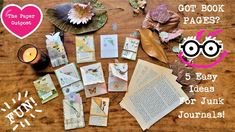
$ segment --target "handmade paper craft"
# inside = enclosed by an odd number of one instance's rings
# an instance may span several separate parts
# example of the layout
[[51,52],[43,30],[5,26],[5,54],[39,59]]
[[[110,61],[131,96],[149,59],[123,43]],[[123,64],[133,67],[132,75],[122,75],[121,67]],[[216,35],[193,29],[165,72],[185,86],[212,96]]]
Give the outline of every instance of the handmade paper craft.
[[128,37],[126,39],[122,53],[122,58],[128,59],[131,60],[136,60],[138,49],[140,42],[140,40],[134,38]]
[[104,78],[102,67],[101,63],[97,63],[95,64],[94,64],[86,66],[80,68],[82,76],[85,89],[85,91],[86,97],[90,97],[99,95],[107,93],[107,90]]
[[101,58],[118,58],[118,35],[101,35]]
[[67,94],[78,92],[82,90],[83,88],[83,84],[80,76],[78,72],[75,64],[74,63],[70,63],[72,64],[69,64],[59,69],[55,70],[56,75],[60,85],[64,94],[65,95],[69,95]]
[[91,108],[90,112],[89,125],[98,126],[107,126],[108,118],[109,101],[109,98],[103,98],[93,97],[91,100]]
[[79,94],[70,94],[70,95],[66,97],[63,101],[64,117],[64,126],[65,130],[68,130],[77,128],[81,128],[85,127],[84,114],[83,110],[82,99]]
[[48,54],[50,58],[52,67],[55,67],[60,66],[66,64],[68,64],[68,59],[66,54],[65,49],[61,40],[60,36],[60,32],[57,32],[57,33],[49,35],[46,35],[47,40],[46,41],[46,47],[48,51]]
[[119,92],[123,91],[127,91],[128,79],[128,64],[126,63],[113,63],[109,64],[109,80],[108,91]]
[[42,101],[43,104],[53,99],[58,96],[57,90],[56,89],[54,85],[50,75],[48,74],[44,76],[33,82],[39,96]]
[[94,62],[95,60],[95,52],[94,39],[93,35],[85,35],[83,36],[76,36],[76,49],[77,63]]

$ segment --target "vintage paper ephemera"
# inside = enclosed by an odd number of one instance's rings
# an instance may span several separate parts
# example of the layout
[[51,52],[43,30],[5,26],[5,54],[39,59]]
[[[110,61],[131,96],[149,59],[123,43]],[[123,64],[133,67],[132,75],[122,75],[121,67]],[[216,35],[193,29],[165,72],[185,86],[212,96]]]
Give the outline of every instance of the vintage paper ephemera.
[[86,35],[82,36],[76,36],[76,51],[77,63],[94,62],[96,60],[95,57],[95,50],[94,39],[93,35]]
[[91,97],[107,93],[107,90],[103,73],[103,71],[101,63],[98,63],[94,64],[86,66],[80,68],[83,80],[83,81],[85,88],[84,87],[85,91],[86,97]]
[[118,58],[118,35],[101,35],[101,46],[100,44],[101,50],[101,58]]
[[[139,58],[135,68],[134,72],[132,76],[130,84],[129,83],[128,91],[132,91],[131,92],[127,92],[127,94],[132,93],[135,91],[139,91],[138,90],[144,83],[142,82],[149,82],[151,78],[154,78],[162,74],[164,74],[169,77],[171,81],[175,82],[177,78],[177,76],[175,76],[172,74],[173,70],[163,67],[154,64],[140,59]],[[176,85],[180,87],[181,87],[181,85],[177,83]]]
[[177,107],[183,103],[183,101],[188,99],[187,95],[183,91],[181,88],[181,85],[176,82],[176,76],[172,75],[169,69],[159,66],[150,63],[139,59],[137,64],[128,88],[128,92],[120,103],[121,107],[125,109],[131,114],[135,117],[138,122],[143,130],[149,129],[153,124],[162,118]]
[[46,47],[48,51],[48,55],[49,55],[52,67],[55,67],[60,66],[66,64],[68,64],[68,59],[66,54],[65,49],[61,40],[60,35],[59,37],[60,32],[55,33],[57,34],[47,35],[46,36],[47,40],[46,41]]
[[134,38],[128,37],[127,37],[125,41],[124,47],[122,53],[122,58],[128,59],[131,60],[136,60],[138,49],[140,42],[140,40]]
[[128,81],[128,64],[126,63],[110,63],[109,66],[109,77],[108,81],[109,79],[108,91],[119,92],[123,91],[127,91]]
[[55,70],[55,74],[56,74],[58,80],[64,94],[65,95],[67,95],[71,93],[78,92],[82,90],[83,90],[83,84],[80,76],[77,70],[77,68],[75,64],[73,63],[66,65],[63,67],[59,69]]
[[65,130],[68,130],[77,128],[81,128],[85,127],[84,114],[83,110],[82,99],[79,94],[70,94],[68,97],[67,95],[63,101],[64,117],[64,126]]
[[98,126],[107,126],[108,118],[109,101],[109,98],[105,98],[93,97],[91,100],[91,107],[90,112],[89,125]]
[[39,96],[42,101],[42,103],[45,103],[53,99],[58,96],[57,90],[56,89],[54,85],[50,75],[48,74],[44,76],[33,82]]

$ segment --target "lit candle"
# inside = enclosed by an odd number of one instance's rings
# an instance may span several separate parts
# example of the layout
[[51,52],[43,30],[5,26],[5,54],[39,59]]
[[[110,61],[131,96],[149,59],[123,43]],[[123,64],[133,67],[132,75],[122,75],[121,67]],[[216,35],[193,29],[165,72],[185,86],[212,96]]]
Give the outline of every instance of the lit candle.
[[35,48],[29,48],[25,50],[23,54],[23,60],[26,62],[30,62],[34,60],[36,58],[37,54],[37,49]]
[[23,46],[19,49],[18,53],[18,57],[20,61],[27,64],[31,64],[32,67],[36,70],[41,70],[46,68],[49,64],[49,57],[38,49],[38,48],[33,45],[29,44]]

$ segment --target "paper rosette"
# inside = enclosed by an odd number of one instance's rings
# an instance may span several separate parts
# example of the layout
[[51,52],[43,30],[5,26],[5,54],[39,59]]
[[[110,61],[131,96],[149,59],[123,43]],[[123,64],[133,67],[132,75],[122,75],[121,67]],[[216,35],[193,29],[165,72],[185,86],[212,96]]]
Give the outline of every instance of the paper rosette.
[[67,14],[72,7],[73,4],[71,3],[63,4],[63,6],[59,8],[61,8],[60,12],[55,8],[50,8],[46,11],[45,15],[52,24],[53,24],[61,30],[67,32],[74,34],[82,34],[96,31],[103,27],[106,23],[108,18],[107,13],[102,3],[101,3],[96,0],[72,0],[73,3],[78,3],[76,2],[83,3],[90,3],[91,7],[92,6],[95,13],[95,14],[90,21],[86,24],[78,24],[80,25],[70,23]]

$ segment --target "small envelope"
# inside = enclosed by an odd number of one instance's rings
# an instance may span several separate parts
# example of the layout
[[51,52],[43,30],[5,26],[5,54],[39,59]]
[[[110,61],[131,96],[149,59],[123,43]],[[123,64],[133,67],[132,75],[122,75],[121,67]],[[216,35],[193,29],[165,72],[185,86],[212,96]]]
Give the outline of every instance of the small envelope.
[[77,128],[81,128],[85,127],[84,116],[82,101],[82,99],[79,94],[70,94],[70,95],[66,97],[63,101],[64,117],[64,126],[65,130],[68,130]]
[[131,60],[136,60],[138,49],[140,41],[140,40],[134,38],[128,37],[126,39],[122,53],[122,58],[128,59]]
[[118,58],[118,35],[116,34],[114,35],[103,35],[99,36],[101,37],[101,46],[100,44],[101,50],[101,58]]
[[84,87],[82,81],[78,81],[62,88],[62,91],[65,96],[71,94],[72,93],[76,93],[84,89]]
[[109,101],[109,98],[105,98],[93,97],[91,100],[91,108],[90,112],[89,125],[98,126],[107,126],[108,118]]
[[55,33],[57,34],[46,35],[47,40],[46,41],[46,47],[48,51],[48,53],[51,63],[52,67],[55,67],[60,66],[66,64],[68,64],[68,60],[65,49],[61,40],[60,35],[59,37],[60,32]]
[[85,91],[86,97],[91,97],[107,93],[107,90],[104,78],[102,67],[101,63],[98,63],[94,64],[86,66],[80,68],[82,77],[83,79],[83,83],[85,87]]
[[126,63],[110,63],[109,66],[109,80],[108,91],[118,92],[127,91],[128,83],[128,64]]
[[80,76],[77,70],[77,68],[75,64],[74,63],[70,63],[72,64],[69,64],[59,69],[55,70],[55,74],[56,74],[58,80],[64,94],[65,95],[67,95],[71,93],[72,92],[78,92],[82,90],[83,90],[83,84]]
[[95,50],[94,39],[93,35],[86,35],[82,36],[76,36],[76,51],[77,63],[94,62],[96,60],[95,57]]
[[38,94],[41,99],[43,104],[53,99],[58,96],[58,94],[53,82],[50,75],[48,74],[44,76],[33,82]]

